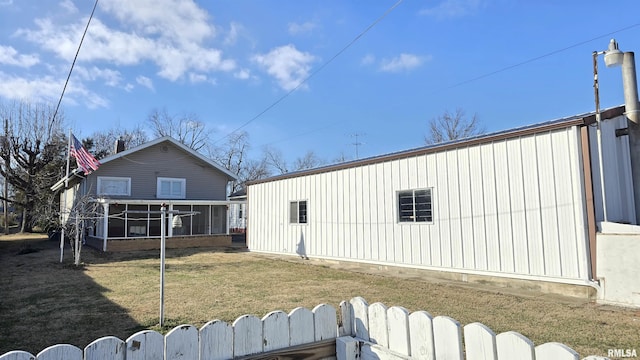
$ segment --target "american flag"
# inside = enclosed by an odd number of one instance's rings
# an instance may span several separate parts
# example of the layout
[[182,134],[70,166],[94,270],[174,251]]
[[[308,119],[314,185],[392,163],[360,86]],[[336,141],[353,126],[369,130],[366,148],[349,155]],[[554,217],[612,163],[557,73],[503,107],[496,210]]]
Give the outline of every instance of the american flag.
[[85,149],[79,140],[72,134],[72,139],[70,153],[76,160],[78,166],[85,174],[89,174],[93,171],[97,170],[100,165],[101,165],[99,161]]

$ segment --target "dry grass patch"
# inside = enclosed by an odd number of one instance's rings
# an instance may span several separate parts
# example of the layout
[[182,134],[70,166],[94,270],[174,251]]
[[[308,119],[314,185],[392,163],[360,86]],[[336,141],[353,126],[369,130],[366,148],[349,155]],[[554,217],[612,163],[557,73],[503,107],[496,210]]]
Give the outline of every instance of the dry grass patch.
[[[298,306],[310,308],[323,302],[337,307],[340,301],[360,295],[371,302],[382,302],[389,306],[400,305],[412,310],[427,310],[433,315],[448,315],[465,324],[477,321],[484,323],[498,333],[510,330],[518,331],[539,344],[552,341],[565,343],[583,355],[605,355],[608,348],[640,348],[640,312],[635,310],[524,297],[414,279],[410,280],[344,271],[302,262],[276,260],[254,254],[217,251],[210,249],[176,249],[167,251],[165,313],[168,327],[158,329],[159,295],[159,251],[104,254],[87,249],[83,252],[84,266],[78,270],[73,266],[68,252],[64,264],[59,264],[58,245],[46,240],[5,241],[0,238],[0,330],[0,354],[12,350],[21,349],[36,353],[54,343],[69,343],[82,347],[101,336],[112,335],[124,339],[139,330],[149,328],[165,332],[175,325],[186,323],[201,326],[214,318],[231,322],[246,313],[262,316],[273,310],[289,311]],[[34,251],[20,254],[27,247]]]

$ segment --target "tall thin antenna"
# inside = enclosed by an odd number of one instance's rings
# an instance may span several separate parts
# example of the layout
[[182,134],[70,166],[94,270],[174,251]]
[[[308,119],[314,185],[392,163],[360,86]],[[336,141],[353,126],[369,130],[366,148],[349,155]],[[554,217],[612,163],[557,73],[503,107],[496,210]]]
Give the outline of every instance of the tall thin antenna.
[[355,156],[356,160],[359,159],[359,146],[363,145],[365,144],[359,141],[359,137],[367,135],[364,133],[356,133],[358,132],[350,134],[348,135],[355,139],[354,142],[351,143],[351,145],[354,145],[355,149]]

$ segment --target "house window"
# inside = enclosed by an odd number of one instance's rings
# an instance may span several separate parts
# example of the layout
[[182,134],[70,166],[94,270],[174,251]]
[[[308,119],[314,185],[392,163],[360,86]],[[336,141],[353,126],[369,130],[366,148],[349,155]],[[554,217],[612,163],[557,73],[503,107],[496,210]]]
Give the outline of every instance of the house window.
[[97,190],[98,195],[121,196],[131,196],[131,178],[119,177],[97,177]]
[[307,200],[303,201],[294,201],[290,202],[290,224],[307,224]]
[[398,222],[433,222],[432,201],[432,193],[431,189],[418,189],[416,190],[407,190],[398,192]]
[[186,179],[182,178],[162,178],[160,176],[157,180],[157,198],[170,199],[182,199],[186,198]]

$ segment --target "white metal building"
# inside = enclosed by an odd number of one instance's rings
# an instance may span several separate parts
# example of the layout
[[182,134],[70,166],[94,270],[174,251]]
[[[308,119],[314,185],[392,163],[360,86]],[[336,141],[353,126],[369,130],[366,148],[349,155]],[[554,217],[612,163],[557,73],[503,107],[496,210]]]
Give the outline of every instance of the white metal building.
[[[586,285],[595,278],[596,227],[602,218],[602,206],[593,114],[587,114],[463,140],[278,176],[250,183],[248,187],[248,246],[250,251],[418,268],[434,270]],[[616,134],[616,130],[627,126],[623,106],[602,112],[602,137],[604,153],[606,194],[609,221],[635,224],[636,220],[629,154],[629,136]]]

